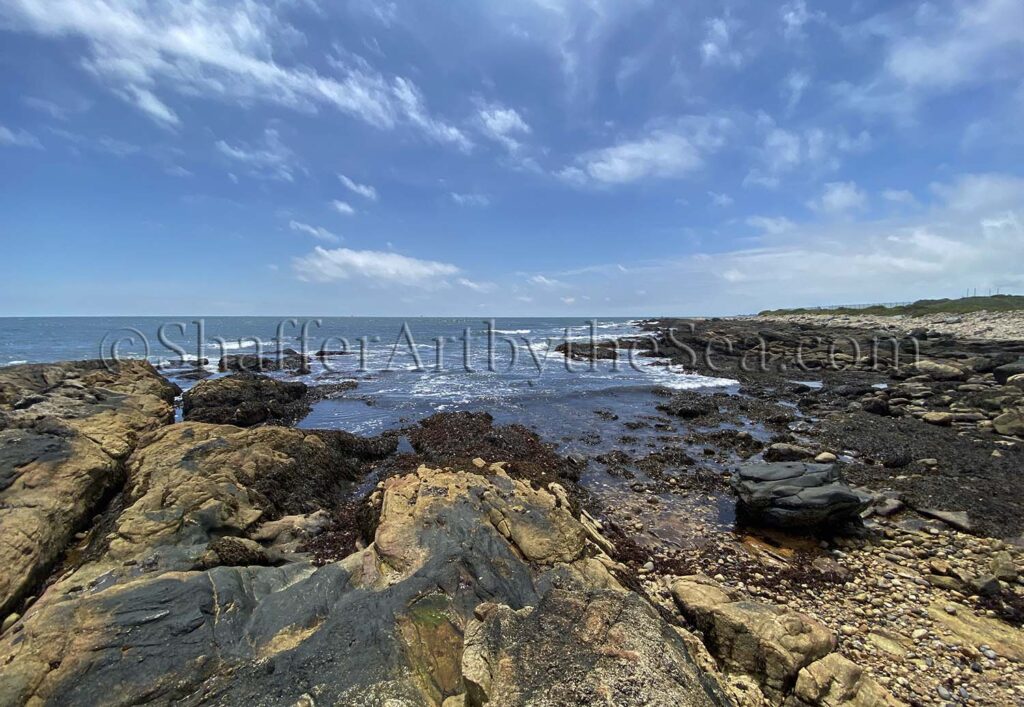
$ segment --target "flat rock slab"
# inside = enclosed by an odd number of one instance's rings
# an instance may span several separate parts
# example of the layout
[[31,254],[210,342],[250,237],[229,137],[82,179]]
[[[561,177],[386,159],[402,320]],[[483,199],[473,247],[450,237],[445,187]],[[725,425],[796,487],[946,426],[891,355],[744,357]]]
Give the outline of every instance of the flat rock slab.
[[733,478],[732,485],[739,498],[739,512],[753,522],[784,527],[804,527],[841,525],[854,519],[872,501],[869,495],[855,490],[843,483],[834,465],[797,462],[779,462],[775,463],[750,463],[740,465],[738,474]]

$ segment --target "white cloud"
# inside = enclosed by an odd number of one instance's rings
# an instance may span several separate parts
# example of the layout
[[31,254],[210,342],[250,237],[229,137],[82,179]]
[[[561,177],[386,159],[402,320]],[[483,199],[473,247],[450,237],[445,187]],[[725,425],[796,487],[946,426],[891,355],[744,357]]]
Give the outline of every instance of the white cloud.
[[774,120],[762,115],[762,128],[766,130],[757,165],[752,168],[744,180],[744,184],[754,184],[771,188],[777,187],[786,175],[796,172],[798,168],[814,172],[833,171],[840,167],[844,155],[865,151],[871,144],[871,135],[864,130],[852,137],[843,129],[829,130],[818,128],[809,128],[798,132],[776,127]]
[[41,149],[42,146],[38,139],[32,134],[20,129],[16,130],[12,130],[0,124],[0,145]]
[[882,192],[883,199],[892,203],[910,205],[916,204],[917,202],[912,192],[905,190],[887,189]]
[[193,173],[189,170],[179,165],[172,165],[165,168],[164,172],[169,176],[185,178],[193,176]]
[[437,286],[439,280],[459,273],[459,268],[451,264],[434,261],[417,259],[392,252],[340,248],[330,250],[317,246],[313,252],[293,260],[293,268],[300,280],[316,282],[328,282],[360,277],[382,284],[397,284],[421,287]]
[[1006,174],[966,174],[960,176],[950,184],[931,184],[932,191],[943,200],[949,209],[964,214],[976,214],[1004,209],[1024,210],[1024,178]]
[[826,184],[820,198],[808,204],[810,208],[821,213],[829,215],[844,215],[850,212],[864,209],[867,204],[867,194],[853,182],[831,182]]
[[784,36],[790,40],[802,38],[804,34],[804,28],[811,21],[822,17],[821,13],[813,13],[808,11],[805,0],[794,0],[785,4],[780,10],[780,18],[782,22]]
[[356,213],[355,209],[347,202],[340,200],[331,200],[331,206],[339,213],[343,215],[350,216]]
[[801,100],[804,93],[810,84],[810,76],[805,72],[794,70],[788,74],[785,81],[784,90],[787,100],[787,109],[790,113],[795,109]]
[[730,124],[726,119],[694,118],[681,120],[677,126],[652,128],[645,136],[609,147],[586,152],[577,157],[574,165],[567,166],[558,173],[563,180],[579,185],[588,184],[610,185],[623,184],[649,178],[680,178],[699,169],[704,165],[704,156],[721,147]]
[[550,289],[567,286],[566,283],[559,280],[547,277],[543,275],[538,274],[529,278],[528,283]]
[[561,297],[560,299],[563,303],[567,305],[571,305],[575,303],[577,298],[573,297],[569,296],[570,297]]
[[1024,4],[1018,0],[978,0],[948,4],[947,11],[930,14],[918,13],[919,28],[917,33],[896,35],[885,61],[887,73],[908,86],[940,91],[975,82],[992,80],[998,76],[1019,79],[1019,67],[1024,55]]
[[734,203],[734,199],[726,193],[719,193],[709,190],[708,195],[711,200],[712,205],[719,207],[726,207],[730,206]]
[[278,132],[274,129],[269,128],[264,131],[262,145],[251,145],[244,143],[233,145],[219,139],[215,144],[216,149],[224,156],[244,166],[251,176],[268,177],[285,181],[293,181],[296,168],[296,158],[293,152],[281,142]]
[[347,189],[358,195],[373,201],[378,200],[378,195],[376,190],[373,186],[361,184],[355,182],[343,174],[339,174],[338,178]]
[[739,67],[743,61],[743,53],[733,47],[732,35],[737,28],[737,23],[727,16],[708,19],[705,25],[706,32],[705,38],[700,47],[703,63],[707,65],[722,65],[734,67]]
[[1017,0],[941,0],[937,3],[922,3],[910,19],[902,12],[886,12],[866,20],[852,36],[872,42],[881,41],[882,69],[858,84],[843,82],[832,87],[837,99],[848,107],[873,116],[891,116],[903,124],[912,125],[921,103],[929,98],[976,85],[999,86],[1002,82],[1010,92],[1020,81],[1020,67],[1024,59],[1024,4]]
[[459,278],[456,282],[460,285],[479,293],[486,293],[494,291],[497,287],[494,283],[488,282],[478,282],[470,280],[466,278]]
[[495,104],[483,107],[479,110],[478,115],[482,132],[490,138],[502,144],[511,152],[517,152],[522,146],[518,137],[530,134],[532,129],[523,119],[521,115],[514,109]]
[[468,142],[460,130],[428,114],[418,90],[406,77],[385,77],[361,60],[350,66],[341,61],[332,62],[338,73],[328,77],[305,65],[285,65],[275,60],[275,49],[283,48],[282,54],[305,39],[282,14],[292,3],[261,3],[250,1],[226,4],[209,0],[183,2],[116,0],[12,0],[0,6],[0,23],[9,30],[30,32],[48,37],[75,37],[84,41],[82,66],[123,98],[161,125],[176,128],[182,119],[160,94],[170,92],[189,97],[199,96],[244,104],[268,102],[307,112],[324,105],[385,130],[402,123],[413,125],[433,140],[467,149]]
[[752,227],[760,230],[769,235],[778,235],[791,230],[795,227],[795,223],[784,217],[753,216],[747,219],[746,223]]
[[460,193],[452,192],[450,195],[452,201],[461,206],[485,207],[491,204],[491,200],[486,194],[476,193]]
[[294,231],[307,234],[319,240],[330,243],[337,243],[342,240],[339,236],[324,228],[292,220],[289,223],[289,228]]

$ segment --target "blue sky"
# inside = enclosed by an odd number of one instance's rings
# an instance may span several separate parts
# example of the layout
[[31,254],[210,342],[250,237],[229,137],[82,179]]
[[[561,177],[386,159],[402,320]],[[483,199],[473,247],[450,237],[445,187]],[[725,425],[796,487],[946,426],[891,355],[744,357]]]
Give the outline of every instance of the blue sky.
[[893,301],[995,290],[1024,293],[1024,4],[1018,0],[711,2],[613,0],[411,3],[378,0],[245,2],[89,0],[0,0],[0,315],[99,314],[635,315],[744,313],[772,306]]

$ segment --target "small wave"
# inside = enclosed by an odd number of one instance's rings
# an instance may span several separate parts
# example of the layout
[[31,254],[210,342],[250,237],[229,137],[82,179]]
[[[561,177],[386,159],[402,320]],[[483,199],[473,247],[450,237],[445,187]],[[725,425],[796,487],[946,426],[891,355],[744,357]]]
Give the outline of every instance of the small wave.
[[493,333],[499,334],[503,334],[522,335],[531,333],[531,329],[527,329],[505,330],[495,329]]
[[28,361],[26,360],[16,360],[14,361],[10,361],[3,365],[8,366],[20,365],[28,363]]

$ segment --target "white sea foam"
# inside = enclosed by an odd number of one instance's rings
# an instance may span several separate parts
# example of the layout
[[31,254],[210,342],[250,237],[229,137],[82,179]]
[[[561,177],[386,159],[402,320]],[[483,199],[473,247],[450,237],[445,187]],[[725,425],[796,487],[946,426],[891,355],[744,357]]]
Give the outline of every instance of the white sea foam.
[[5,366],[9,366],[20,365],[28,363],[28,361],[26,360],[15,360],[6,363]]
[[526,329],[506,330],[495,329],[493,333],[500,334],[523,335],[532,333],[530,329]]

